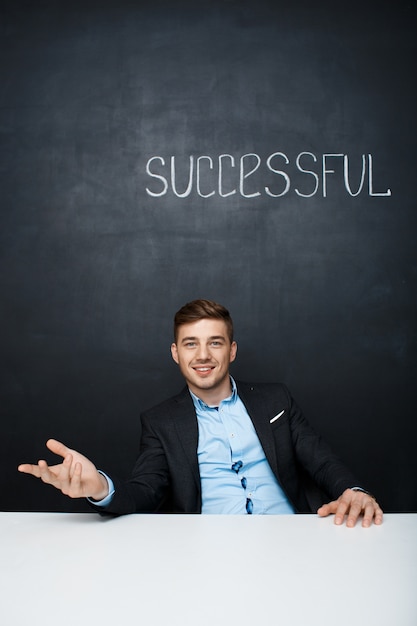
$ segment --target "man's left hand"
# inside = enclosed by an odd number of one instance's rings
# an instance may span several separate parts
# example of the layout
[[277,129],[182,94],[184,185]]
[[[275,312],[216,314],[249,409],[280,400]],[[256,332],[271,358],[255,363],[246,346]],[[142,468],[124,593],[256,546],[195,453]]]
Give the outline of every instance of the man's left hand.
[[322,506],[318,509],[317,514],[322,517],[328,516],[330,514],[335,514],[335,525],[342,525],[346,516],[346,527],[354,527],[359,517],[362,516],[362,527],[369,527],[373,522],[377,525],[382,524],[383,516],[383,512],[374,497],[367,493],[358,490],[346,489],[338,499]]

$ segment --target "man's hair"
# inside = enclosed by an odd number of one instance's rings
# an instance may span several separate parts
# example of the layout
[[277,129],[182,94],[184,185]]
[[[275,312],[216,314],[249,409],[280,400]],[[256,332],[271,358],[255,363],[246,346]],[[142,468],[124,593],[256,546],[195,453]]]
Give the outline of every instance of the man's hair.
[[233,322],[229,312],[225,307],[220,304],[213,301],[202,299],[197,299],[186,304],[177,311],[174,318],[174,334],[175,342],[177,341],[179,328],[182,325],[192,323],[204,319],[218,319],[225,322],[229,339],[232,344],[233,340]]

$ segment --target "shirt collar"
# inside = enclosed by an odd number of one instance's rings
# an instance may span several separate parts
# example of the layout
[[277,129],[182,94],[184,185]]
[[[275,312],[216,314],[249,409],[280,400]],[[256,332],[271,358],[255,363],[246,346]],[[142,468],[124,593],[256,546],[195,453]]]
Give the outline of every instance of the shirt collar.
[[[197,396],[189,389],[189,392],[193,400],[196,409],[205,410],[209,408],[219,408],[217,407],[209,406]],[[237,401],[237,387],[235,382],[232,376],[230,376],[230,380],[232,388],[232,392],[230,396],[224,399],[221,403],[226,402],[233,404]]]

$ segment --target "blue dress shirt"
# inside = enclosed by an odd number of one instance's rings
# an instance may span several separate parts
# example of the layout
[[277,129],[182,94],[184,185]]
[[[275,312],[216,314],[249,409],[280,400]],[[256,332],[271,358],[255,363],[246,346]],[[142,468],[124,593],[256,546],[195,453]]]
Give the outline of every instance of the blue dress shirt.
[[218,407],[210,407],[191,392],[197,414],[199,437],[197,450],[202,492],[202,514],[293,514],[294,510],[277,481],[270,467],[251,420],[242,401],[238,396],[235,382],[231,377],[232,393],[230,397],[222,401]]

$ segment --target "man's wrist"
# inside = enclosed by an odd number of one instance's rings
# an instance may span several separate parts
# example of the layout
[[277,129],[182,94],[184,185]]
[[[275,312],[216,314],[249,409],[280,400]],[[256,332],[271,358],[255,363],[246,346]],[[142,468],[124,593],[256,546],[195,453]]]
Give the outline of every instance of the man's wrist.
[[97,470],[100,476],[100,478],[104,486],[103,492],[99,496],[98,498],[88,497],[89,502],[97,506],[106,506],[111,500],[115,491],[114,486],[112,479],[103,472],[101,470]]
[[349,488],[354,491],[360,491],[368,495],[372,498],[376,500],[376,497],[371,493],[365,489],[359,486],[354,486]]

